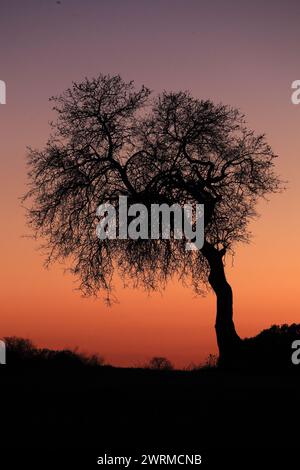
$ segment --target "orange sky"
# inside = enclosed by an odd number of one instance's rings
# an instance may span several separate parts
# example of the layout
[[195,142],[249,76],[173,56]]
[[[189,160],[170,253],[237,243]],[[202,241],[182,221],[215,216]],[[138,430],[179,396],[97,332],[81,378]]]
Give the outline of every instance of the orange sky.
[[108,309],[101,300],[83,299],[74,289],[74,280],[63,272],[63,266],[57,266],[48,271],[43,268],[43,260],[32,241],[22,237],[26,232],[24,213],[18,199],[25,189],[25,161],[26,145],[43,146],[49,132],[48,120],[52,117],[48,97],[61,91],[74,80],[99,73],[120,73],[124,79],[134,79],[138,85],[144,83],[155,91],[189,89],[196,97],[207,98],[237,106],[247,115],[249,126],[260,132],[266,132],[269,142],[280,157],[277,162],[280,174],[288,181],[288,191],[260,205],[261,217],[252,224],[253,238],[251,245],[238,247],[233,265],[228,259],[227,273],[234,290],[235,322],[240,336],[251,335],[274,323],[299,322],[299,258],[300,145],[299,140],[300,106],[291,105],[291,82],[300,78],[299,49],[299,27],[300,7],[294,2],[272,2],[272,10],[258,1],[247,7],[235,2],[228,2],[234,9],[225,9],[224,2],[172,2],[164,1],[153,4],[133,1],[104,3],[102,8],[94,1],[36,2],[9,2],[4,0],[0,20],[1,69],[0,78],[7,83],[7,105],[0,105],[1,204],[1,303],[0,336],[16,335],[32,338],[39,346],[58,347],[79,347],[81,351],[101,353],[112,364],[129,365],[142,363],[153,355],[164,355],[180,366],[202,361],[209,353],[216,353],[214,330],[214,297],[211,292],[206,298],[199,298],[174,280],[163,294],[148,295],[140,291],[118,289],[119,303]]

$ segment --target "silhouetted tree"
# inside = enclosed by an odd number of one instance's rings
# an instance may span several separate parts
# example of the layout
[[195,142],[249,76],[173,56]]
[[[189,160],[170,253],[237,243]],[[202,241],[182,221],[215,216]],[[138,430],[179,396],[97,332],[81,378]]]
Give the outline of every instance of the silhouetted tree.
[[[224,258],[227,253],[232,253],[236,242],[249,240],[248,221],[256,215],[255,208],[258,199],[278,190],[281,184],[273,169],[275,156],[263,135],[256,135],[246,127],[244,118],[238,110],[224,105],[196,99],[186,92],[165,92],[150,101],[150,91],[144,87],[136,90],[132,82],[126,83],[118,76],[101,76],[75,84],[61,95],[53,99],[58,118],[52,125],[52,133],[44,150],[29,150],[29,177],[31,186],[25,198],[31,201],[28,216],[35,235],[45,240],[43,246],[47,252],[47,263],[58,259],[69,260],[72,272],[79,278],[82,291],[89,295],[104,289],[110,297],[112,290],[112,276],[116,267],[123,278],[131,279],[134,286],[142,285],[148,289],[161,289],[175,273],[183,281],[192,283],[197,293],[202,293],[209,284],[217,296],[216,334],[221,358],[225,360],[235,354],[240,342],[233,323],[232,290],[225,277]],[[201,203],[205,205],[205,242],[201,251],[185,251],[186,240],[131,240],[99,240],[95,234],[97,205],[107,202],[117,205],[119,195],[127,195],[131,203],[142,203],[148,205],[152,203]]]

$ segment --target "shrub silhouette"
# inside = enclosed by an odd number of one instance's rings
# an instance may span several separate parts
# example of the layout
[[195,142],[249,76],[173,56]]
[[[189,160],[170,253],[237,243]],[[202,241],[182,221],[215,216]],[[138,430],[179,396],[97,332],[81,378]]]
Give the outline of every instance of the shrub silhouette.
[[95,367],[104,365],[104,359],[100,356],[95,354],[90,356],[85,355],[76,351],[66,350],[52,350],[45,348],[37,348],[31,340],[18,337],[4,337],[7,351],[7,364],[16,365],[21,365],[28,364],[37,366],[50,367],[62,369],[68,368],[89,367]]
[[[290,325],[285,324],[281,325],[274,325],[269,328],[262,331],[254,337],[246,338],[242,340],[242,346],[239,353],[236,357],[232,367],[244,370],[292,370],[295,372],[299,369],[291,362],[291,357],[294,351],[292,348],[292,342],[300,338],[300,324],[294,324]],[[98,355],[93,355],[89,356],[68,349],[62,350],[52,350],[45,348],[37,348],[30,339],[22,338],[13,336],[4,338],[6,344],[7,354],[7,364],[12,365],[25,365],[56,369],[63,371],[67,369],[88,369],[95,368],[106,365],[103,358]],[[161,356],[154,356],[141,368],[153,370],[168,371],[175,369],[172,362],[166,358]],[[188,371],[210,369],[217,369],[219,365],[217,355],[210,354],[204,363],[200,364],[191,364],[185,369]]]
[[37,355],[37,350],[33,342],[29,339],[14,336],[12,337],[5,337],[4,339],[6,346],[7,356],[7,360],[9,363],[13,363],[17,362],[21,360],[23,361],[30,360],[34,359]]
[[154,370],[173,370],[174,368],[173,364],[166,358],[164,357],[153,357],[149,362],[148,367],[149,369]]
[[243,352],[241,357],[242,361],[241,367],[250,367],[258,369],[283,369],[296,368],[292,363],[291,358],[293,352],[292,347],[293,340],[300,339],[300,324],[294,324],[290,325],[284,324],[282,325],[273,325],[268,329],[261,331],[257,336],[250,338],[245,338],[243,341]]
[[202,368],[208,369],[212,369],[216,367],[217,367],[218,361],[218,356],[213,354],[209,354],[204,363],[204,365],[202,365]]

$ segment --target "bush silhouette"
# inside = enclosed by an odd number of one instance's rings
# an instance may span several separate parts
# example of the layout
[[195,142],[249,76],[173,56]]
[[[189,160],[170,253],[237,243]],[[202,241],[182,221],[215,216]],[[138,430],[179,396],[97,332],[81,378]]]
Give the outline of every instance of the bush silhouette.
[[[285,324],[283,325],[274,325],[269,328],[262,331],[254,337],[246,338],[242,340],[242,346],[239,353],[236,357],[232,367],[242,370],[273,370],[286,371],[291,370],[295,372],[299,369],[292,362],[291,357],[293,353],[292,344],[295,340],[300,339],[300,324],[295,324],[289,325]],[[81,370],[91,369],[106,365],[103,358],[98,355],[85,355],[76,351],[68,350],[52,350],[45,348],[37,348],[30,339],[22,338],[13,336],[4,338],[6,344],[7,354],[7,364],[19,366],[27,365],[35,367],[57,369],[63,371],[68,369]],[[166,358],[161,356],[153,356],[142,368],[150,370],[165,371],[175,370],[172,362]],[[184,370],[188,371],[210,369],[216,369],[220,366],[216,355],[210,354],[204,363],[200,364],[191,364]]]
[[36,357],[38,351],[35,346],[33,342],[29,339],[14,336],[12,337],[6,337],[4,338],[6,346],[7,354],[7,361],[10,363],[15,363],[19,361],[23,361],[32,360]]
[[274,325],[269,328],[262,331],[256,336],[251,338],[246,338],[243,340],[242,367],[253,367],[257,369],[284,369],[295,368],[291,361],[292,351],[293,353],[292,347],[293,340],[300,339],[300,324],[294,324],[290,325],[285,324],[281,325]]
[[4,337],[7,351],[7,364],[12,365],[23,365],[28,364],[34,366],[58,368],[61,369],[84,367],[95,367],[104,365],[104,359],[98,355],[94,355],[88,356],[78,352],[65,349],[66,350],[52,350],[45,348],[37,348],[31,340],[18,337]]
[[153,357],[149,362],[148,366],[147,367],[152,370],[172,370],[174,369],[173,365],[167,358],[163,357]]

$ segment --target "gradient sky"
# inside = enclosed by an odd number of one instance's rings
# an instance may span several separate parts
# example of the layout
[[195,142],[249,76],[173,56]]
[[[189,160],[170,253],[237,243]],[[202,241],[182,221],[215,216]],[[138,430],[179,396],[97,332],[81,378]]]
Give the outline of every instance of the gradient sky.
[[73,81],[100,73],[119,74],[126,80],[134,79],[137,85],[145,84],[154,91],[188,89],[198,98],[208,98],[238,107],[246,114],[249,126],[259,132],[265,132],[274,150],[280,157],[277,161],[278,172],[288,181],[288,191],[260,204],[261,217],[252,224],[253,240],[251,245],[237,247],[235,259],[227,262],[228,278],[234,290],[235,323],[240,336],[250,336],[273,324],[300,322],[299,302],[300,172],[300,107],[291,103],[291,83],[300,77],[300,3],[296,1],[279,1],[109,0],[61,0],[60,4],[51,0],[0,0],[0,78],[7,84],[7,105],[0,105],[1,204],[1,300],[0,337],[14,335],[32,338],[37,345],[57,348],[78,346],[83,352],[98,352],[109,362],[118,365],[140,364],[154,355],[166,356],[178,366],[201,362],[210,353],[217,353],[214,330],[215,306],[214,294],[209,293],[206,298],[199,298],[174,280],[163,294],[148,295],[140,291],[118,288],[119,303],[108,309],[101,300],[83,299],[75,288],[74,279],[63,273],[63,266],[56,266],[47,271],[43,267],[43,258],[32,241],[22,237],[27,231],[24,221],[24,212],[18,199],[25,190],[26,179],[25,166],[26,146],[43,147],[49,133],[48,122],[53,116],[48,98],[64,90]]

